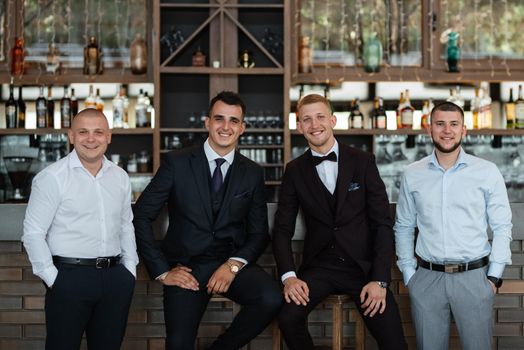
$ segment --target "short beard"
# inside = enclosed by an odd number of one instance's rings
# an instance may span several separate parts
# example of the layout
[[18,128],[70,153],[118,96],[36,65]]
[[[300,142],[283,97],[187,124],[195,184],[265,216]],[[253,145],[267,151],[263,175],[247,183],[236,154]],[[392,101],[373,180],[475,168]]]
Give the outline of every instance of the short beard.
[[438,150],[443,153],[451,153],[453,152],[461,146],[461,142],[462,138],[450,148],[446,148],[442,147],[439,143],[434,140],[433,139],[433,144],[437,150]]

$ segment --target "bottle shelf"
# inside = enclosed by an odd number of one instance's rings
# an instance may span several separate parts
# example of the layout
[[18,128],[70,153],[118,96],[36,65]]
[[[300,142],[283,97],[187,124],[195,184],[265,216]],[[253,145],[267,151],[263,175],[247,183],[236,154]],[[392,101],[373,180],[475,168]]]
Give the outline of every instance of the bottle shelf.
[[[208,130],[204,128],[160,128],[160,132],[181,133],[208,133]],[[281,133],[285,130],[281,128],[259,128],[261,129],[253,128],[246,128],[245,132],[248,133]]]
[[179,66],[175,67],[169,66],[159,68],[161,73],[176,74],[201,74],[232,75],[279,75],[284,74],[284,68],[258,67],[260,68],[232,68],[226,67],[222,68],[202,67],[191,67],[193,66],[185,67]]
[[[69,68],[63,70],[61,74],[49,74],[44,71],[40,72],[36,71],[31,71],[23,75],[13,75],[13,81],[15,85],[66,85],[74,83],[121,83],[125,84],[134,83],[153,83],[148,74],[136,75],[132,74],[129,69],[106,69],[103,74],[95,75],[84,75],[81,68]],[[0,75],[0,83],[6,84],[10,82],[11,76],[10,72],[2,72]]]
[[[415,130],[411,129],[400,129],[396,130],[380,129],[349,129],[345,130],[334,130],[334,134],[342,136],[347,135],[361,135],[365,136],[384,135],[416,135],[427,134],[427,131],[423,129],[419,129]],[[524,136],[524,129],[473,129],[471,130],[467,130],[467,134],[474,135],[498,135],[502,136],[509,135],[509,136],[514,135],[520,135]],[[296,130],[290,130],[290,135],[302,135]]]
[[[33,135],[56,134],[66,134],[68,131],[68,129],[64,129],[44,128],[30,129],[12,128],[10,129],[0,129],[0,135]],[[151,128],[134,128],[122,129],[111,129],[112,135],[142,135],[153,134],[154,130]]]

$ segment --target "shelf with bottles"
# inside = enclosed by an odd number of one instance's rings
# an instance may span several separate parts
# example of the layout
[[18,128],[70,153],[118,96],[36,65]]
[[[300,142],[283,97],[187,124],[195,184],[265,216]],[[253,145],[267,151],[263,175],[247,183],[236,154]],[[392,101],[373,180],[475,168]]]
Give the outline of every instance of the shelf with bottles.
[[[103,112],[106,116],[114,134],[154,134],[151,124],[154,119],[154,109],[148,94],[153,92],[153,84],[135,84],[127,85],[128,90],[121,96],[119,84],[75,84],[68,86],[19,86],[13,87],[17,94],[7,93],[7,85],[2,86],[3,94],[6,98],[6,113],[0,119],[0,134],[27,134],[66,133],[73,116],[80,110],[86,108],[95,108]],[[122,128],[116,128],[115,115],[122,115],[122,120],[127,118],[127,123],[121,122]],[[114,90],[118,91],[117,96],[113,96]],[[23,90],[22,100],[20,98]],[[128,97],[126,92],[130,92]]]
[[51,74],[44,71],[30,70],[22,75],[12,75],[6,72],[0,74],[0,84],[8,84],[12,76],[16,85],[66,85],[78,83],[92,84],[95,83],[120,83],[124,84],[145,83],[152,83],[152,79],[147,75],[132,75],[130,70],[126,68],[118,68],[106,69],[103,74],[97,75],[84,75],[81,68],[68,68],[61,74]]

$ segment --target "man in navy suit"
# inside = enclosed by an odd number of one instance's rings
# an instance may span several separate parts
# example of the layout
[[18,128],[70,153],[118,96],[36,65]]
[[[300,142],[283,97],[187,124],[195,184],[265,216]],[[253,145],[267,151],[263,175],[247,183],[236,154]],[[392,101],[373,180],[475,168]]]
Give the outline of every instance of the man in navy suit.
[[[393,250],[393,235],[389,204],[384,185],[379,175],[373,155],[338,143],[333,134],[336,118],[333,114],[328,100],[320,95],[306,95],[299,102],[297,108],[297,129],[307,140],[310,150],[288,164],[283,179],[273,235],[273,248],[284,289],[285,303],[279,315],[279,321],[287,346],[293,350],[313,350],[313,342],[307,328],[307,315],[329,295],[335,293],[347,294],[352,297],[368,328],[377,341],[380,349],[402,350],[406,348],[398,307],[388,286],[391,279],[390,273]],[[300,208],[305,218],[306,231],[301,268],[296,272],[291,245],[297,214]]]
[[[211,349],[237,349],[246,344],[263,330],[277,314],[282,302],[281,292],[276,282],[255,263],[269,242],[267,210],[265,195],[263,169],[258,165],[235,150],[239,136],[245,132],[245,106],[239,96],[232,92],[221,92],[211,100],[208,115],[204,123],[210,134],[204,144],[181,151],[167,154],[162,164],[149,185],[141,195],[134,208],[134,221],[138,250],[142,257],[150,276],[164,285],[164,311],[167,335],[166,350],[193,350],[199,324],[212,294],[221,294],[242,305],[242,309],[236,316],[229,328],[212,344]],[[155,242],[151,225],[167,202],[169,213],[169,226],[160,248]]]

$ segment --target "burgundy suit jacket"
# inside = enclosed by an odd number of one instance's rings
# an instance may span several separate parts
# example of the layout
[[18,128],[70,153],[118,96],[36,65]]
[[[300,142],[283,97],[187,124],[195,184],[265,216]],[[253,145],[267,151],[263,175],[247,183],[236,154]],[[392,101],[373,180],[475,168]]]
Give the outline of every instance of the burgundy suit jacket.
[[273,249],[278,269],[280,275],[289,271],[296,271],[291,245],[291,241],[294,234],[297,214],[301,208],[305,221],[306,230],[301,270],[307,267],[316,255],[336,240],[347,255],[353,258],[362,269],[367,280],[390,282],[391,278],[390,271],[394,245],[393,224],[389,208],[389,203],[384,184],[380,177],[372,154],[339,143],[339,156],[336,192],[337,203],[335,216],[331,211],[320,179],[313,164],[311,150],[289,163],[284,174],[272,238]]

